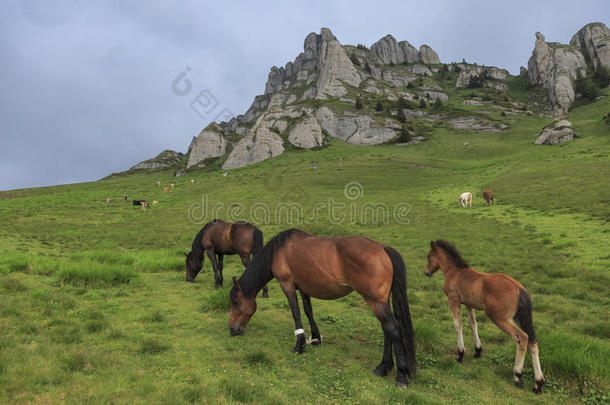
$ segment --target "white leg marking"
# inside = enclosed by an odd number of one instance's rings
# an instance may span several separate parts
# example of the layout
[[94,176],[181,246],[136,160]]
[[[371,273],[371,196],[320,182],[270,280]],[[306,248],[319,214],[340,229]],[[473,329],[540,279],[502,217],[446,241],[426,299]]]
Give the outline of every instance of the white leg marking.
[[544,378],[541,368],[539,357],[539,354],[537,342],[529,346],[530,353],[532,357],[532,361],[534,369],[535,376],[535,380],[538,381],[543,380]]
[[301,329],[297,329],[294,331],[294,335],[297,336],[301,334],[304,334],[305,333],[304,329],[300,328]]
[[[460,352],[464,352],[465,349],[463,341],[462,326],[461,317],[454,317],[454,327],[456,331],[458,348]],[[459,316],[459,312],[458,311],[458,316]]]
[[475,343],[475,347],[477,348],[481,348],[482,346],[479,337],[478,333],[478,329],[476,321],[474,309],[470,308],[468,308],[468,312],[469,318],[468,320],[470,329],[471,329],[474,337]]
[[514,339],[517,344],[517,350],[515,360],[514,369],[514,373],[518,374],[522,374],[525,357],[527,346],[527,337],[524,336],[520,338],[518,343],[518,339],[515,335]]

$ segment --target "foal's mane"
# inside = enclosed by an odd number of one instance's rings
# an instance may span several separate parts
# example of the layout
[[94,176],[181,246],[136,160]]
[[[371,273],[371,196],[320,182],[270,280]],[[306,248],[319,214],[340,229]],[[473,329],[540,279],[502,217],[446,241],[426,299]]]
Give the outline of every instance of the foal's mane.
[[[249,297],[256,293],[267,283],[273,278],[271,271],[274,256],[277,251],[294,235],[298,233],[307,235],[306,233],[296,228],[293,228],[280,232],[267,242],[260,252],[255,255],[238,281],[241,288],[245,296]],[[235,293],[235,287],[231,292],[231,300]]]
[[446,252],[453,263],[457,268],[469,268],[469,264],[462,258],[459,252],[455,246],[449,242],[441,239],[435,241],[436,245],[442,248]]

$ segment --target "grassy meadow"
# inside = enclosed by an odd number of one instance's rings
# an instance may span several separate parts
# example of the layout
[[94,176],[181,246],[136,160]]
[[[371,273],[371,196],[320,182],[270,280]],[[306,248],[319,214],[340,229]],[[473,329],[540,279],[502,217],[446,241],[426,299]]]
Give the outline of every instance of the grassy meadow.
[[[224,175],[213,165],[174,179],[172,170],[157,170],[113,177],[98,182],[0,192],[0,403],[123,403],[128,404],[173,403],[358,403],[362,404],[515,403],[609,403],[610,395],[610,129],[601,119],[610,109],[610,96],[576,108],[569,115],[579,139],[556,146],[534,146],[534,134],[552,121],[537,115],[496,116],[511,125],[500,133],[457,131],[438,123],[427,123],[426,142],[411,146],[384,145],[360,148],[334,140],[321,150],[293,152]],[[269,284],[270,299],[258,299],[258,309],[243,336],[230,338],[227,325],[230,277],[244,271],[238,257],[225,257],[225,288],[214,291],[209,259],[194,283],[185,283],[184,258],[197,231],[212,218],[256,221],[268,240],[278,231],[292,227],[323,235],[365,235],[396,248],[404,257],[408,272],[408,293],[416,336],[419,373],[406,390],[394,388],[394,373],[382,380],[371,373],[382,357],[383,339],[381,328],[364,301],[356,293],[337,301],[311,300],[324,342],[299,356],[292,353],[294,324],[288,305],[275,279]],[[511,383],[515,344],[479,312],[477,316],[483,348],[482,359],[473,359],[474,343],[463,310],[466,353],[463,365],[456,363],[456,339],[439,272],[432,280],[423,274],[430,239],[451,240],[476,270],[507,273],[520,281],[532,294],[542,367],[547,381],[541,396],[532,394],[533,374],[529,354],[524,371],[525,389],[518,389]],[[369,207],[378,202],[386,205],[390,218],[375,221]],[[474,194],[473,209],[458,208],[458,195],[465,190]],[[145,211],[131,205],[131,199],[159,200],[159,204]],[[487,187],[495,192],[496,207],[487,208],[480,193]],[[344,218],[325,209],[331,203],[345,203]],[[176,183],[173,193],[164,193],[155,182]],[[451,94],[457,105],[463,96]],[[120,200],[126,192],[129,204]]]

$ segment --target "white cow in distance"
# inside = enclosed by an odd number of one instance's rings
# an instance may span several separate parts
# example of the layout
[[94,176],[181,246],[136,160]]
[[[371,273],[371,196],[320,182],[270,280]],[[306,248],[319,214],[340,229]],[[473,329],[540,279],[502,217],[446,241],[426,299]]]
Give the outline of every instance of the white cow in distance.
[[465,192],[460,195],[459,202],[460,205],[465,208],[469,206],[472,207],[472,194],[469,192]]

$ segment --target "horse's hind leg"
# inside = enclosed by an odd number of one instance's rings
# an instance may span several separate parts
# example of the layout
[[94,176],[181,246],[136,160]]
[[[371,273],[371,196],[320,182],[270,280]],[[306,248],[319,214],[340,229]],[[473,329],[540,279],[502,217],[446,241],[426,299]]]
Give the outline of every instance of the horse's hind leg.
[[218,288],[221,284],[219,283],[218,270],[218,265],[216,260],[216,256],[214,250],[210,248],[211,249],[206,249],[206,252],[212,264],[214,275],[214,288]]
[[381,362],[373,371],[374,374],[378,376],[383,377],[387,376],[389,372],[393,367],[394,364],[392,356],[392,343],[391,338],[388,333],[384,332],[384,346],[382,358]]
[[310,297],[301,290],[301,296],[305,313],[308,318],[310,324],[311,330],[311,344],[316,346],[321,344],[321,337],[316,323],[314,319],[311,303]]
[[529,343],[528,348],[532,358],[533,368],[534,368],[535,380],[534,392],[537,394],[541,393],[542,386],[544,385],[545,381],[541,368],[539,357],[538,345],[536,341],[535,343]]
[[[383,303],[372,303],[367,300],[374,313],[381,323],[384,334],[384,350],[381,364],[373,371],[377,375],[384,375],[383,372],[385,369],[385,375],[392,368],[391,347],[388,343],[391,342],[394,348],[397,368],[396,386],[405,388],[408,384],[407,376],[406,348],[403,345],[399,324],[391,310],[389,302]],[[389,337],[389,341],[385,340],[386,336]]]
[[475,315],[474,308],[468,308],[468,320],[469,326],[473,334],[475,342],[475,352],[474,357],[478,359],[481,355],[482,350],[482,346],[479,338],[477,325]]
[[517,387],[523,387],[522,372],[523,374],[523,367],[525,359],[526,350],[528,346],[528,335],[516,325],[507,320],[501,321],[497,321],[490,317],[499,328],[507,334],[515,341],[517,348],[513,371],[514,377],[514,382]]

